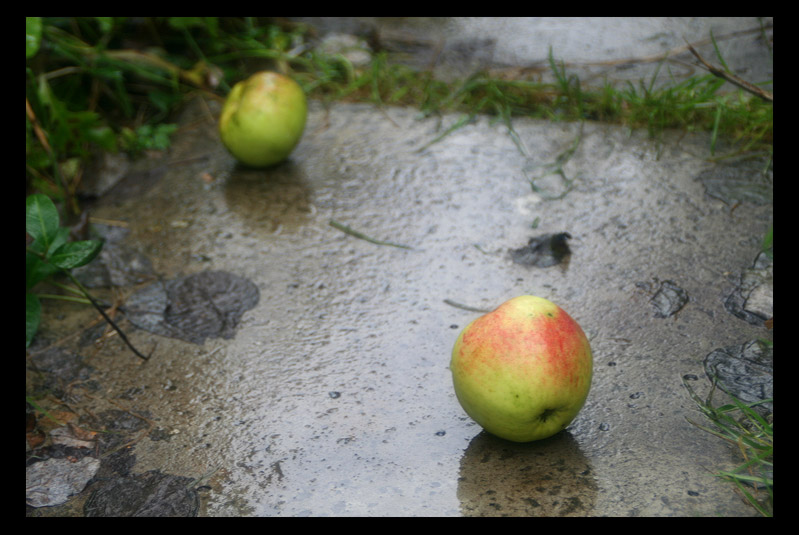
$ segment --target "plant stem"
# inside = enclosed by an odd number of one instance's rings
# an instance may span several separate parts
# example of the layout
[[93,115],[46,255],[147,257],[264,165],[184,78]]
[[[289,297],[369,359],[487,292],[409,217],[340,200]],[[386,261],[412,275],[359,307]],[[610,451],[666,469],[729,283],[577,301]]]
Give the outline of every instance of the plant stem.
[[407,249],[413,249],[410,246],[391,242],[378,240],[370,237],[347,226],[334,220],[329,221],[330,226],[338,229],[357,238],[379,245],[384,245]]
[[54,294],[36,294],[39,298],[52,299],[66,301],[75,302],[85,304],[92,304],[89,300],[79,297],[66,296],[62,295]]
[[124,333],[105,312],[101,306],[97,303],[82,284],[67,270],[61,269],[80,290],[97,310],[98,310],[103,317],[117,332],[121,338],[134,354],[145,361],[149,360],[149,356],[146,356],[141,353],[133,346]]

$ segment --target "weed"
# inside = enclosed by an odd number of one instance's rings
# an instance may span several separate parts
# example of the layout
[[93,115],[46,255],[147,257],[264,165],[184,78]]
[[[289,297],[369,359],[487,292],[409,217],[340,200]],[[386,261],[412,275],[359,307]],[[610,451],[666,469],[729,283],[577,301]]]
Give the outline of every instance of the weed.
[[[710,152],[714,154],[723,138],[735,154],[771,155],[773,140],[773,105],[743,91],[721,94],[725,80],[713,75],[697,76],[655,89],[655,82],[665,64],[665,58],[649,81],[616,89],[606,82],[599,88],[586,87],[549,49],[548,60],[554,83],[507,78],[488,71],[477,72],[463,80],[448,82],[436,79],[432,70],[419,71],[391,62],[386,52],[376,51],[367,67],[356,67],[342,54],[325,54],[311,45],[313,29],[302,24],[253,18],[185,17],[140,18],[104,17],[46,18],[26,17],[26,163],[28,192],[43,191],[58,201],[64,199],[73,214],[80,210],[73,197],[82,173],[65,176],[60,168],[65,161],[81,167],[99,150],[138,153],[149,146],[166,148],[172,129],[162,124],[190,92],[213,96],[219,89],[224,95],[235,81],[256,69],[271,68],[293,76],[312,98],[328,101],[354,101],[417,107],[423,116],[452,112],[464,114],[427,145],[470,123],[479,114],[492,115],[506,126],[508,134],[523,154],[524,149],[512,125],[512,118],[523,117],[571,121],[596,120],[645,129],[655,138],[668,128],[711,132]],[[718,60],[726,73],[730,70],[712,38]]]
[[732,482],[749,503],[763,516],[773,516],[773,417],[765,418],[752,407],[766,403],[772,403],[773,399],[747,404],[731,396],[733,403],[714,407],[711,400],[715,389],[715,382],[707,398],[703,401],[683,378],[683,383],[700,410],[713,424],[713,428],[701,425],[686,418],[691,424],[724,440],[737,448],[744,461],[733,470],[717,472],[716,477]]
[[[58,212],[52,201],[44,194],[35,194],[26,198],[26,233],[32,239],[26,247],[26,347],[29,347],[38,329],[41,311],[40,297],[68,300],[91,304],[98,310],[135,354],[145,360],[149,359],[137,351],[130,343],[125,335],[116,325],[77,279],[70,273],[71,269],[88,264],[100,253],[103,243],[97,240],[68,241],[70,229],[60,226]],[[32,289],[41,282],[57,274],[62,273],[67,276],[77,289],[61,285],[57,285],[81,297],[33,293]]]

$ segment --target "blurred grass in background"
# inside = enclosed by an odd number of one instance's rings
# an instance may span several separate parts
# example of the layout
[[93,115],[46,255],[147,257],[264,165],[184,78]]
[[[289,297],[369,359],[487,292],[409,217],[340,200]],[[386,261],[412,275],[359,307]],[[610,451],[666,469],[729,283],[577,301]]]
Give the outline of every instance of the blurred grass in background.
[[372,50],[367,64],[354,64],[345,54],[324,52],[312,27],[282,19],[195,17],[26,17],[26,194],[42,192],[63,203],[71,215],[81,211],[75,196],[85,165],[101,151],[125,151],[134,157],[146,150],[167,148],[175,127],[169,120],[187,97],[198,95],[222,100],[234,83],[260,69],[278,70],[295,78],[312,99],[327,101],[354,101],[417,107],[424,116],[447,112],[465,113],[455,126],[465,125],[477,114],[489,114],[506,124],[513,135],[512,117],[528,117],[565,121],[595,120],[646,129],[655,138],[666,128],[712,132],[711,154],[715,154],[716,142],[724,139],[725,153],[716,157],[748,155],[770,159],[773,149],[773,105],[740,90],[721,92],[724,81],[708,73],[655,88],[655,78],[618,89],[608,84],[593,88],[583,87],[580,80],[555,59],[556,50],[548,52],[554,83],[509,78],[480,70],[464,80],[448,81],[437,79],[432,70],[419,70],[390,62],[386,51]]

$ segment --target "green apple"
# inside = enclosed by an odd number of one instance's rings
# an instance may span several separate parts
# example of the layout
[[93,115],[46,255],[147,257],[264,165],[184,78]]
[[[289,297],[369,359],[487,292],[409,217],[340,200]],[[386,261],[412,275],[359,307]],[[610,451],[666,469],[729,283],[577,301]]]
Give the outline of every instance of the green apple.
[[589,343],[581,327],[563,310],[554,303],[539,297],[524,295],[507,301],[491,312],[476,319],[464,328],[455,342],[450,366],[457,398],[467,414],[487,431],[502,438],[517,442],[527,442],[547,438],[562,430],[575,418],[587,399],[592,377],[592,355]]
[[256,73],[249,78],[236,84],[231,91],[223,107],[219,122],[219,131],[223,144],[237,160],[251,167],[264,167],[276,164],[286,159],[300,140],[305,126],[307,114],[307,101],[302,88],[291,78],[277,73],[265,71]]

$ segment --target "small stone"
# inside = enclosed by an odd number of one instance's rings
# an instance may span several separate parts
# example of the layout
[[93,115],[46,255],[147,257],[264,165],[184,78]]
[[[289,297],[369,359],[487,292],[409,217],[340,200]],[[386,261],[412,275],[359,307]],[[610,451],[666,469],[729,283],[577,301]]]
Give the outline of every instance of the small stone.
[[673,282],[668,280],[662,282],[660,288],[652,298],[651,301],[656,309],[655,317],[665,318],[676,314],[689,300],[687,292]]
[[88,482],[97,472],[100,466],[100,460],[89,457],[85,457],[79,461],[73,462],[66,459],[59,459],[53,458],[30,465],[26,470],[26,503],[31,506],[36,507],[52,506],[59,505],[67,501],[69,497],[82,491]]

